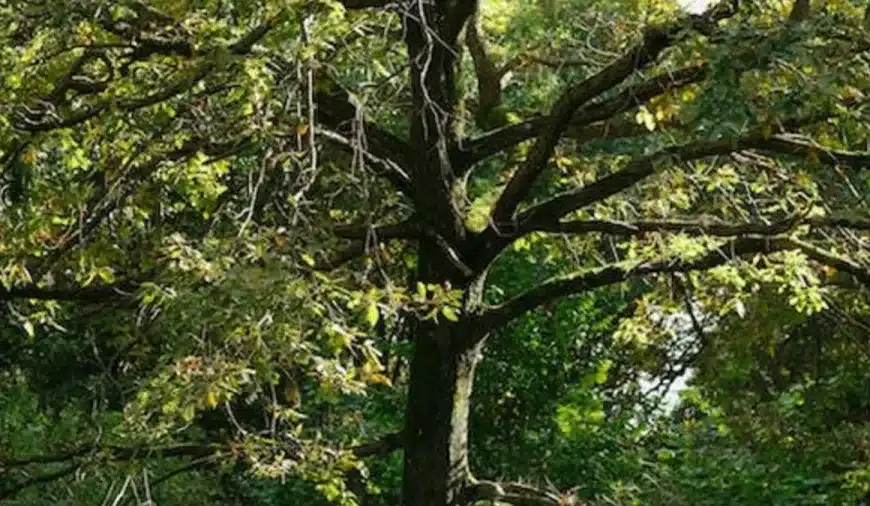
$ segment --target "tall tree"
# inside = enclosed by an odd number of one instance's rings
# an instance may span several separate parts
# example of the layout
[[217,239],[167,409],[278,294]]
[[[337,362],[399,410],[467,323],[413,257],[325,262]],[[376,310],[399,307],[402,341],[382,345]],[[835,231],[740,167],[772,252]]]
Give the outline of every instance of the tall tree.
[[[684,310],[681,285],[704,310],[742,313],[760,284],[775,282],[799,310],[813,312],[824,306],[824,291],[856,289],[870,281],[864,233],[870,226],[861,194],[870,155],[863,151],[867,39],[857,7],[845,1],[789,24],[789,10],[765,3],[726,1],[690,16],[663,2],[561,2],[553,7],[567,24],[546,13],[549,48],[518,51],[502,62],[487,45],[487,17],[518,25],[540,14],[508,2],[355,0],[228,2],[48,1],[0,6],[3,19],[2,160],[6,182],[3,207],[3,297],[9,317],[30,336],[56,325],[61,302],[122,301],[135,291],[142,301],[114,308],[128,317],[126,334],[90,335],[100,353],[114,357],[106,374],[132,377],[115,398],[140,441],[164,441],[198,420],[206,442],[158,447],[154,452],[200,459],[217,450],[243,456],[273,474],[291,470],[321,480],[324,460],[350,466],[325,445],[319,432],[340,434],[326,409],[312,422],[303,419],[312,378],[323,402],[388,382],[371,336],[410,342],[407,369],[406,413],[401,435],[350,450],[357,458],[403,448],[402,503],[411,506],[453,506],[485,499],[517,504],[561,504],[566,497],[520,484],[476,481],[468,464],[468,424],[474,373],[490,333],[556,301],[611,286],[648,282],[616,337],[637,341],[663,327],[665,317]],[[530,248],[541,262],[571,259],[550,278],[500,296],[487,278],[493,265]],[[560,54],[559,29],[568,33],[595,47],[576,58]],[[245,415],[245,395],[271,407],[272,419]],[[112,444],[100,455],[124,461],[144,452]],[[475,70],[479,97],[467,92],[468,68]],[[140,330],[149,317],[158,322],[159,334]],[[509,77],[525,94],[512,104]],[[91,448],[64,453],[71,461],[90,454]],[[462,65],[466,45],[473,64]],[[337,256],[321,251],[343,245]]]

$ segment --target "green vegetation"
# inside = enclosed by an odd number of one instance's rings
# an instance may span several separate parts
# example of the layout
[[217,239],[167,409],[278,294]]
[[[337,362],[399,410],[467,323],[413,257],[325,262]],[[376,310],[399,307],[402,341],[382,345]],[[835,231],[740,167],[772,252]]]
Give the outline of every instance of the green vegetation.
[[0,0],[0,504],[16,505],[462,506],[475,503],[523,506],[612,505],[856,505],[870,501],[870,247],[868,113],[870,89],[870,8],[864,0],[723,0],[689,12],[670,0]]

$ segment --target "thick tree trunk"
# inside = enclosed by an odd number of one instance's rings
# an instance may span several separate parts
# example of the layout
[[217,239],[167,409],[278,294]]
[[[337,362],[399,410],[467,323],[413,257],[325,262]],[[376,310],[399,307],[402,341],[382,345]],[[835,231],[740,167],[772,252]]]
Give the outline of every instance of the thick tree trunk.
[[[456,178],[452,165],[451,152],[456,143],[454,108],[457,100],[455,70],[459,47],[457,41],[465,22],[478,6],[476,0],[439,0],[434,2],[412,2],[413,7],[403,19],[409,57],[413,106],[410,131],[412,175],[415,209],[424,233],[419,246],[417,281],[438,284],[451,282],[452,286],[466,288],[474,276],[463,257],[467,236],[464,221],[452,195]],[[462,494],[469,477],[467,458],[467,426],[474,371],[482,342],[476,339],[467,321],[449,322],[442,317],[437,321],[419,321],[414,334],[414,350],[411,362],[405,433],[405,455],[402,494],[403,506],[457,506],[463,502]]]
[[403,506],[454,506],[462,503],[462,493],[469,476],[467,458],[467,442],[469,407],[475,366],[478,362],[480,343],[472,346],[461,324],[448,324],[442,319],[440,323],[422,322],[416,336],[410,375],[410,385],[407,409],[406,438],[403,485]]

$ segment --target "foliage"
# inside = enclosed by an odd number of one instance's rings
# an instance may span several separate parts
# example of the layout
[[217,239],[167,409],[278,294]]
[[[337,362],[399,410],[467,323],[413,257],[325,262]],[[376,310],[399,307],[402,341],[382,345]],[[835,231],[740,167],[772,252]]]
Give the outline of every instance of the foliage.
[[[170,1],[0,1],[0,280],[2,368],[0,399],[0,499],[17,504],[154,501],[212,504],[394,504],[452,506],[481,500],[557,506],[576,500],[616,504],[852,504],[868,493],[865,321],[870,265],[866,234],[868,45],[865,6],[856,1],[717,2],[695,15],[666,0],[483,2],[350,0]],[[671,412],[672,385],[689,377],[691,385]]]

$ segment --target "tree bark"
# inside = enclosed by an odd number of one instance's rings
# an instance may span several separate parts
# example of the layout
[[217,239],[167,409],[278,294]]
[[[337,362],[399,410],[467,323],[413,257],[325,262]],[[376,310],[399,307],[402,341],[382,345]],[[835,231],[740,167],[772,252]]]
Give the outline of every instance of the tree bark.
[[475,370],[482,343],[472,344],[461,323],[449,323],[422,322],[416,338],[411,368],[410,383],[407,407],[406,440],[403,485],[403,506],[456,506],[463,503],[463,491],[469,479],[467,449],[469,406]]
[[[470,318],[461,318],[456,323],[442,317],[419,321],[415,325],[413,355],[411,360],[408,398],[406,411],[404,469],[402,495],[402,506],[457,506],[464,503],[463,495],[470,476],[467,457],[469,408],[475,368],[480,358],[483,346],[482,331]],[[444,252],[428,241],[422,241],[418,269],[418,279],[426,283],[440,284],[449,281],[453,286],[466,289],[465,315],[479,303],[477,291],[471,288],[467,279],[461,278]]]
[[[403,16],[409,60],[413,110],[410,123],[411,165],[414,204],[423,233],[419,245],[416,281],[441,285],[448,283],[457,288],[467,288],[474,276],[463,257],[466,249],[468,232],[452,193],[456,178],[450,154],[455,151],[456,137],[454,113],[457,99],[456,62],[459,51],[458,38],[466,22],[477,8],[475,0],[437,0],[433,2],[411,2],[409,13]],[[467,445],[469,406],[474,373],[482,343],[475,333],[470,320],[450,321],[442,317],[418,321],[415,328],[406,416],[402,504],[406,506],[458,506],[464,503],[463,493],[469,480]]]

